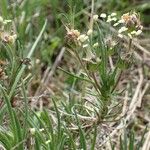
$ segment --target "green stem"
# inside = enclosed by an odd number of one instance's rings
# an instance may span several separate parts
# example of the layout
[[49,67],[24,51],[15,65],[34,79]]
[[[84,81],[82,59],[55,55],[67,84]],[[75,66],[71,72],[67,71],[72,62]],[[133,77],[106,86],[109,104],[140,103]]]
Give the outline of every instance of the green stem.
[[[76,55],[77,59],[78,59],[83,69],[84,69],[85,72],[85,71],[88,77],[92,81],[92,83],[98,93],[100,97],[101,96],[101,93],[100,94],[99,88],[95,82],[95,80],[93,81],[93,79],[91,77],[88,71],[84,65],[77,51],[73,49],[74,53],[75,53],[75,55]],[[93,83],[94,82],[94,83]]]

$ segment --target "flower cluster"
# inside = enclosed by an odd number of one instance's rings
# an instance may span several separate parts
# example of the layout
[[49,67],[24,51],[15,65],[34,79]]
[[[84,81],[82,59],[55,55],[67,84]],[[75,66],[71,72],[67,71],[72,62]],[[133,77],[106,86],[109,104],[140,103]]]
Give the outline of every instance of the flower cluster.
[[[67,33],[66,37],[69,42],[72,41],[77,44],[77,45],[83,47],[81,48],[85,48],[89,46],[90,44],[90,40],[89,40],[91,35],[93,34],[93,29],[89,29],[87,32],[82,34],[81,32],[80,34],[80,31],[76,29],[70,29],[67,27],[66,26]],[[98,19],[98,15],[94,15],[93,18],[94,21],[97,21]],[[97,47],[98,45],[97,41],[96,43],[93,44],[93,47]]]
[[120,19],[117,18],[117,14],[115,13],[113,13],[107,16],[105,13],[102,13],[100,16],[100,18],[106,18],[106,22],[112,23],[114,27],[119,26],[118,35],[121,39],[122,38],[124,34],[128,36],[131,39],[136,36],[140,35],[142,32],[143,26],[141,25],[140,18],[138,14],[134,12],[130,13],[127,13],[122,15]]
[[13,32],[9,33],[11,32],[5,31],[5,27],[9,22],[10,24],[11,20],[4,20],[0,15],[0,40],[5,43],[13,44],[15,41],[17,37],[17,35]]
[[[101,18],[106,20],[106,22],[111,23],[114,27],[118,27],[118,37],[122,38],[124,34],[125,35],[126,35],[131,39],[136,36],[140,35],[142,32],[142,30],[143,26],[141,25],[140,18],[138,14],[134,12],[130,13],[123,14],[120,18],[117,17],[117,13],[114,12],[109,15],[105,14],[106,13],[101,13],[100,16],[96,15],[93,15],[93,21],[98,21],[98,18]],[[87,48],[87,47],[91,46],[90,39],[91,35],[94,33],[93,29],[89,29],[86,33],[81,34],[80,31],[79,31],[75,29],[70,29],[66,27],[67,33],[67,39],[69,39],[69,41],[72,41],[83,48]],[[94,48],[99,46],[97,42],[92,45]]]
[[[67,43],[74,44],[77,46],[82,48],[85,49],[85,53],[86,55],[84,59],[84,60],[88,61],[92,59],[93,58],[95,58],[95,55],[92,53],[91,48],[91,47],[96,48],[100,45],[98,44],[100,43],[96,42],[92,44],[90,40],[94,34],[95,33],[93,29],[89,28],[86,32],[82,33],[79,32],[81,31],[74,29],[69,29],[67,26],[66,28],[67,32],[66,36],[67,40]],[[98,19],[98,15],[93,15],[93,20],[95,23]]]

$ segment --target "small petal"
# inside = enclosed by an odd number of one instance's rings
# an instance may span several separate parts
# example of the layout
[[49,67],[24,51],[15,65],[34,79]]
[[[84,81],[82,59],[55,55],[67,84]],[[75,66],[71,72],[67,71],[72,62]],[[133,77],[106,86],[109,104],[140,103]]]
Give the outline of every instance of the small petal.
[[89,37],[84,34],[81,35],[76,39],[82,42],[85,42],[88,38]]
[[107,15],[104,13],[103,13],[99,16],[102,18],[106,18]]
[[30,128],[30,132],[33,136],[35,133],[36,129],[34,128]]
[[123,38],[123,35],[122,34],[118,34],[118,37]]
[[3,23],[6,24],[12,22],[11,20],[4,20]]
[[99,44],[98,43],[98,42],[94,43],[93,45],[94,49],[96,46],[97,48]]
[[44,130],[44,128],[39,129],[40,132],[43,132]]
[[136,33],[136,35],[140,35],[142,32],[142,30],[138,30]]
[[124,27],[121,27],[118,31],[118,33],[120,33],[124,32],[128,30],[128,28],[123,26]]
[[108,18],[106,22],[111,22],[112,21],[111,18]]
[[93,32],[92,28],[91,30],[90,28],[87,33],[87,35],[91,35]]
[[73,30],[74,34],[78,37],[80,34],[81,33],[77,30]]
[[48,144],[52,141],[48,140],[44,143],[47,144]]
[[112,13],[111,16],[113,17],[117,15],[116,13]]
[[124,23],[126,22],[122,19],[117,22],[119,23]]
[[121,23],[118,22],[113,25],[113,26],[117,26]]
[[3,19],[0,15],[0,23],[3,23]]
[[85,48],[88,47],[88,44],[85,44],[81,47]]
[[131,32],[131,35],[136,35],[137,32],[135,30]]
[[132,39],[133,38],[131,34],[129,32],[128,34],[129,38]]
[[118,18],[114,17],[110,19],[113,21],[117,21],[117,19]]
[[111,22],[112,20],[110,19],[112,19],[110,15],[107,17],[107,21],[105,22]]
[[93,20],[96,21],[98,20],[98,15],[93,15]]

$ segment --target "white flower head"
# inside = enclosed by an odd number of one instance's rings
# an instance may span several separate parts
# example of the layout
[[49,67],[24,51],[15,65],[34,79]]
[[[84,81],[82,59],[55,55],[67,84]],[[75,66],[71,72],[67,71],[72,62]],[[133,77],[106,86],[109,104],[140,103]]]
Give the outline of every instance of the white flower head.
[[118,30],[118,33],[121,33],[127,31],[128,29],[128,28],[124,26],[122,27]]
[[98,45],[98,42],[94,43],[93,46],[94,48],[98,47],[99,43]]
[[91,30],[90,28],[87,33],[87,35],[91,35],[93,32],[92,28]]
[[11,20],[4,20],[3,22],[5,25],[13,21]]
[[3,19],[0,15],[0,23],[3,23]]
[[136,33],[136,35],[140,35],[142,32],[142,30],[138,30]]
[[93,15],[93,20],[96,21],[98,20],[98,15]]
[[84,42],[90,37],[86,36],[88,35],[82,34],[76,39],[79,40],[80,42]]
[[123,35],[122,34],[118,34],[118,37],[123,38]]
[[114,26],[118,26],[119,24],[119,22],[118,22],[113,25]]
[[11,43],[15,43],[16,39],[17,39],[17,35],[15,34],[10,36],[9,35],[9,40]]
[[43,132],[44,130],[44,128],[39,129],[40,132]]
[[124,23],[126,22],[122,19],[117,22],[119,23]]
[[111,15],[113,17],[117,15],[114,11]]
[[85,44],[81,47],[85,48],[88,47],[88,44]]
[[117,21],[117,19],[118,18],[115,17],[111,18],[111,21]]
[[128,36],[131,40],[133,37],[130,32],[129,34],[128,32]]
[[35,135],[36,129],[34,128],[30,128],[30,133],[33,135]]
[[112,20],[110,19],[112,19],[110,15],[108,15],[106,23],[107,22],[111,22]]
[[102,18],[106,18],[107,15],[104,13],[103,13],[99,16]]
[[130,33],[132,35],[136,35],[137,32],[135,30]]
[[52,141],[48,140],[44,143],[47,144],[48,144]]

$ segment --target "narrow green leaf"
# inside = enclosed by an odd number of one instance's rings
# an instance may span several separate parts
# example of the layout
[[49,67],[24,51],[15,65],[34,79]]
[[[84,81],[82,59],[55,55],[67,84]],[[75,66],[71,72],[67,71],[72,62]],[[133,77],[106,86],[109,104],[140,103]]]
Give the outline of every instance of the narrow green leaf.
[[137,146],[136,150],[140,150],[140,148],[142,145],[144,141],[144,137],[147,131],[148,126],[146,126],[143,133],[141,137],[141,139],[137,145]]
[[97,135],[97,126],[98,125],[94,124],[94,133],[91,147],[91,150],[95,150],[96,139]]
[[83,80],[90,83],[93,83],[91,80],[78,76],[65,70],[59,67],[58,68],[58,69],[69,75],[74,77],[80,80]]
[[80,148],[84,150],[88,149],[87,148],[86,145],[86,141],[85,137],[84,132],[81,127],[78,117],[76,111],[74,111],[76,120],[77,120],[78,127],[79,129],[80,143]]
[[[18,73],[12,86],[9,94],[9,98],[11,98],[13,95],[17,85],[26,67],[26,65],[22,65],[22,67]],[[47,20],[46,20],[41,31],[38,36],[32,47],[27,56],[27,58],[31,58],[31,57],[35,50],[37,45],[38,45],[39,42],[46,28],[47,22]]]
[[135,136],[133,131],[131,131],[129,139],[129,150],[134,150],[134,144]]

